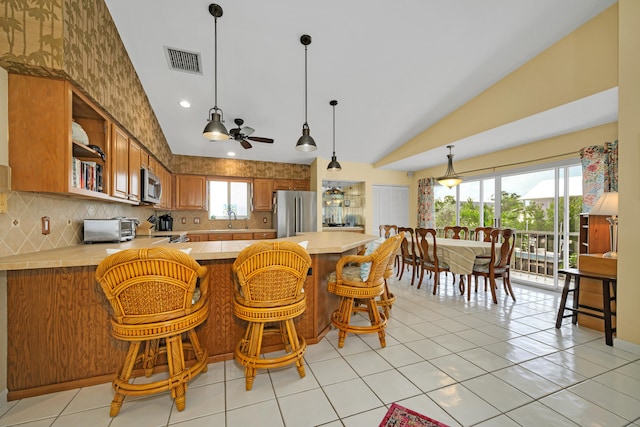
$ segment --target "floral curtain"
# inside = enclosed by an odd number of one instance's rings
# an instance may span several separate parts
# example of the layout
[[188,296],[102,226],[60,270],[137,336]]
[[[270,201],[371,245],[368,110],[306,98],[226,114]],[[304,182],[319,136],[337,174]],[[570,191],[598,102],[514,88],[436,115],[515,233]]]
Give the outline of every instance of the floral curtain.
[[425,228],[435,228],[435,214],[434,191],[434,182],[433,178],[426,178],[418,180],[418,198],[417,221],[417,226]]
[[580,156],[582,165],[583,185],[583,212],[589,212],[600,194],[606,191],[618,191],[618,141],[613,142],[608,142],[601,146],[592,146],[586,147],[580,150]]

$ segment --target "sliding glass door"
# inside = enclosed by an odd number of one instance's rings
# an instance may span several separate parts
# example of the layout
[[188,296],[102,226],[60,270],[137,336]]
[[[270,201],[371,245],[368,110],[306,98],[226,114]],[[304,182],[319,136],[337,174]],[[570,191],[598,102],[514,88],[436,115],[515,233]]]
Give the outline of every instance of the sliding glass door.
[[434,192],[436,202],[436,225],[439,230],[447,225],[459,224],[473,229],[479,225],[514,228],[517,234],[516,245],[512,259],[512,279],[558,289],[556,272],[559,267],[575,266],[577,258],[579,227],[579,216],[582,204],[581,166],[577,164],[565,164],[518,171],[505,174],[469,179],[453,189],[437,186]]

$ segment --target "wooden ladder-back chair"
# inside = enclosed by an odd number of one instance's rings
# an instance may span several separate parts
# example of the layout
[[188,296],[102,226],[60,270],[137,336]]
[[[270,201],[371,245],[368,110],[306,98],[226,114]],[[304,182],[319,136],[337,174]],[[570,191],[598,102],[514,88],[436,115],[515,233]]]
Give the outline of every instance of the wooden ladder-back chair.
[[477,241],[491,242],[492,238],[492,234],[491,236],[492,231],[496,229],[497,228],[491,227],[476,227],[474,230],[474,239]]
[[449,266],[445,263],[440,262],[437,255],[437,247],[436,230],[432,228],[417,228],[416,231],[417,244],[419,252],[421,273],[417,288],[420,289],[424,276],[425,270],[433,272],[434,277],[433,282],[433,294],[436,295],[439,282],[439,277],[441,272],[449,272]]
[[[182,411],[185,407],[187,384],[196,375],[207,370],[207,351],[200,344],[194,328],[203,323],[209,315],[208,296],[207,268],[201,266],[190,256],[176,249],[164,247],[156,248],[130,249],[118,252],[107,257],[97,266],[96,277],[113,309],[112,324],[112,335],[117,339],[130,342],[129,349],[122,368],[113,381],[114,395],[110,411],[112,417],[118,414],[126,395],[143,396],[170,390],[178,410]],[[161,354],[166,355],[169,378],[149,383],[130,383],[134,366],[141,363],[147,377],[151,376]],[[185,349],[195,354],[195,363],[186,368]],[[187,341],[183,343],[182,334],[186,334]]]
[[[404,234],[398,234],[387,239],[368,255],[345,255],[338,260],[335,272],[331,273],[328,280],[328,291],[341,297],[340,307],[332,313],[332,324],[339,329],[339,348],[343,347],[347,333],[365,334],[377,332],[381,346],[386,347],[385,328],[388,320],[385,314],[380,312],[376,300],[385,292],[385,275]],[[369,317],[370,325],[354,325],[349,322],[354,311],[366,311]],[[363,267],[369,263],[370,269],[363,280]],[[352,263],[360,264],[361,268],[353,268]],[[365,305],[355,304],[356,300]]]
[[398,232],[400,233],[405,232],[404,237],[401,243],[399,256],[400,260],[397,273],[399,280],[401,280],[405,271],[405,269],[411,267],[411,272],[412,276],[411,283],[413,287],[415,279],[420,270],[419,267],[420,258],[417,252],[414,233],[414,229],[406,227],[399,227]]
[[469,232],[469,228],[465,226],[444,226],[444,237],[449,238],[461,240],[468,240],[470,237]]
[[390,236],[398,234],[398,226],[396,225],[391,225],[387,224],[385,225],[380,225],[379,228],[379,235],[380,237],[389,238]]
[[[491,253],[490,257],[477,257],[477,259],[488,258],[490,262],[476,263],[473,268],[473,274],[475,277],[475,287],[477,292],[478,277],[488,278],[492,296],[493,302],[497,304],[496,285],[495,279],[499,277],[503,278],[503,286],[505,290],[512,298],[515,302],[515,296],[512,289],[510,281],[510,263],[512,254],[514,250],[516,233],[514,229],[494,229],[491,233],[492,238]],[[470,299],[470,286],[469,286],[467,298]]]
[[[251,390],[258,369],[278,368],[295,362],[300,377],[304,378],[305,372],[303,356],[306,349],[305,339],[297,333],[293,319],[303,314],[306,308],[306,297],[303,288],[311,262],[311,258],[305,249],[297,243],[284,241],[280,242],[271,242],[264,241],[255,243],[241,251],[232,266],[238,283],[234,301],[234,315],[248,323],[244,337],[239,341],[235,349],[235,358],[245,369],[246,390]],[[264,335],[274,335],[280,338],[286,354],[275,357],[261,356]]]

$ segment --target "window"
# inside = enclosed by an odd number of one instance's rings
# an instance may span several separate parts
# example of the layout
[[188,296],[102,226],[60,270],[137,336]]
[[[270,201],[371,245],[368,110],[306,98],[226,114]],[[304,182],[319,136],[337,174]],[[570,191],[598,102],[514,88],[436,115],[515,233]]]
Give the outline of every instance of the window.
[[241,181],[209,180],[208,185],[209,196],[208,199],[208,210],[210,219],[248,219],[250,210],[250,183]]

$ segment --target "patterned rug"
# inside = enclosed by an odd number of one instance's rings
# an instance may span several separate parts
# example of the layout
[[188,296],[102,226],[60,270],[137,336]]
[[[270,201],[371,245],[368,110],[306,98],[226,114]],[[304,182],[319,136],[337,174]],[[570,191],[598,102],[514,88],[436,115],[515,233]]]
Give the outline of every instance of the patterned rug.
[[407,408],[405,408],[393,402],[379,426],[380,427],[449,427],[446,425]]

